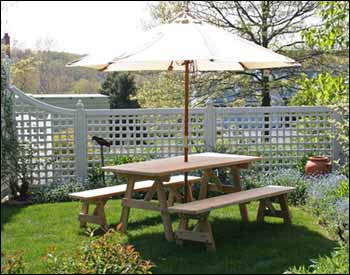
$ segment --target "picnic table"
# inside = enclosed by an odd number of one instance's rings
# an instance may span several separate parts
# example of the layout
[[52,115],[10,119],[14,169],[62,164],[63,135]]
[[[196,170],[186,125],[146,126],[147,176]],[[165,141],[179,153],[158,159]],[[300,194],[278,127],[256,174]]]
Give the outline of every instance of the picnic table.
[[[227,154],[206,152],[206,153],[193,154],[189,156],[188,162],[184,162],[183,156],[174,157],[127,164],[114,166],[108,166],[101,168],[105,171],[114,173],[121,177],[126,178],[127,182],[125,197],[122,202],[122,209],[119,227],[123,232],[126,232],[130,209],[134,208],[158,211],[161,213],[165,234],[165,238],[169,241],[173,240],[174,236],[170,217],[169,208],[172,204],[166,195],[164,183],[170,180],[172,174],[187,173],[199,170],[203,171],[200,183],[200,190],[198,200],[202,200],[206,198],[209,191],[217,191],[225,194],[239,192],[242,190],[240,179],[240,170],[248,168],[252,162],[260,160],[262,157]],[[136,182],[141,180],[153,180],[154,184],[145,195],[144,199],[133,199],[132,196]],[[232,185],[228,185],[222,184],[219,178],[215,175],[214,170],[218,168],[225,168],[229,169],[234,181]],[[246,203],[239,204],[240,212],[243,221],[248,221],[248,213]],[[172,200],[183,201],[182,195],[174,188],[171,193]],[[158,203],[152,202],[151,201],[155,193],[157,193],[158,199]],[[189,199],[193,200],[192,188],[189,188]]]

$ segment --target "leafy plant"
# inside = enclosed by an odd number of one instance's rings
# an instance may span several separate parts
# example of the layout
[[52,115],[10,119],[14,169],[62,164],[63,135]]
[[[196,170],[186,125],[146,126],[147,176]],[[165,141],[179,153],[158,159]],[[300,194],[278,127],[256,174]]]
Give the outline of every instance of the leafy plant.
[[335,249],[330,256],[323,256],[311,261],[311,265],[307,267],[303,266],[299,267],[293,267],[288,270],[283,274],[349,274],[349,247],[342,245]]
[[[338,140],[343,150],[343,155],[340,159],[342,174],[349,175],[349,69],[348,65],[341,67],[341,71],[324,74],[320,74],[317,79],[306,80],[302,81],[301,90],[295,95],[294,99],[296,103],[302,103],[308,105],[318,104],[331,105],[338,119],[331,122],[335,125],[336,131],[334,136]],[[303,32],[303,37],[308,45],[312,48],[333,54],[343,52],[348,53],[349,49],[349,1],[321,1],[318,12],[323,24],[320,24],[320,28],[314,27],[310,28]]]
[[[1,185],[9,187],[10,189],[18,185],[18,181],[17,177],[13,168],[17,165],[15,157],[17,156],[18,149],[18,145],[16,137],[15,129],[15,125],[13,109],[13,96],[7,88],[7,78],[6,65],[2,58],[1,67]],[[16,196],[17,194],[15,191],[12,195]]]
[[2,253],[1,252],[1,257],[6,257],[4,261],[6,263],[5,264],[1,266],[1,273],[4,274],[25,274],[25,265],[23,259],[23,252],[21,251],[17,251],[15,254],[6,256]]
[[331,174],[327,176],[317,177],[310,178],[310,184],[308,188],[309,199],[308,200],[308,208],[319,218],[319,222],[328,228],[331,233],[338,234],[339,238],[345,242],[349,243],[349,195],[348,191],[349,179],[342,175]]
[[296,187],[296,191],[289,194],[289,201],[294,205],[305,204],[307,197],[307,187],[309,184],[309,179],[304,176],[298,171],[294,169],[277,169],[270,172],[263,173],[262,171],[251,171],[245,174],[243,182],[250,188],[254,188],[268,185],[272,185],[287,186]]
[[332,105],[339,104],[341,97],[345,96],[346,91],[348,83],[346,78],[340,75],[336,77],[330,73],[326,73],[324,74],[320,74],[315,78],[308,79],[306,75],[304,75],[299,82],[300,86],[298,91],[292,98],[289,105],[295,106],[302,105],[310,105],[314,106],[323,105]]
[[35,203],[44,203],[63,202],[72,200],[69,196],[68,197],[69,193],[78,192],[90,189],[89,186],[72,179],[67,181],[59,182],[54,182],[50,184],[41,185],[36,188],[32,198]]
[[57,254],[55,248],[52,248],[46,256],[47,272],[55,274],[151,274],[151,270],[154,266],[150,261],[146,261],[141,258],[139,253],[134,248],[132,245],[123,245],[118,242],[118,236],[113,230],[96,240],[90,241],[86,243],[76,251],[73,255],[69,255],[66,253]]

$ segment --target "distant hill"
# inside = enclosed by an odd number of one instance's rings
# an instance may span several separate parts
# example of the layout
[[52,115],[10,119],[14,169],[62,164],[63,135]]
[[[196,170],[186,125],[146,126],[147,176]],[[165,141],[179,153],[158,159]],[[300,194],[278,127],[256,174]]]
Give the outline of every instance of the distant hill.
[[25,92],[35,94],[51,94],[78,93],[80,94],[97,93],[100,88],[101,84],[106,78],[106,73],[102,73],[92,69],[75,67],[77,68],[70,68],[64,67],[67,63],[80,57],[79,55],[65,52],[47,51],[37,51],[16,49],[12,49],[12,61],[13,65],[12,74],[12,83],[21,89]]

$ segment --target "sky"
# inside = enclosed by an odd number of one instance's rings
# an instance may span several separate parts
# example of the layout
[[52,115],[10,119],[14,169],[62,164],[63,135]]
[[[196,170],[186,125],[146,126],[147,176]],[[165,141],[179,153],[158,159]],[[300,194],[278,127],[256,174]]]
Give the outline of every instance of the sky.
[[19,1],[10,6],[2,15],[2,22],[4,14],[6,19],[2,26],[1,35],[4,31],[8,32],[11,38],[17,41],[16,43],[19,47],[36,49],[38,39],[49,39],[54,41],[53,46],[51,50],[63,51],[81,54],[94,53],[98,51],[109,49],[123,39],[137,39],[137,34],[143,30],[143,26],[142,22],[149,20],[148,2],[143,1],[47,1]]

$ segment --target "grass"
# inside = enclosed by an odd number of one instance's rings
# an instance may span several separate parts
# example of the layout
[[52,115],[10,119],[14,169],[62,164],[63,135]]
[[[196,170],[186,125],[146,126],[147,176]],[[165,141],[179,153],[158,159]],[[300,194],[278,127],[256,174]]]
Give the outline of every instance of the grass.
[[[203,245],[195,243],[189,243],[182,247],[177,246],[174,242],[169,243],[164,240],[161,220],[158,213],[139,210],[132,210],[130,218],[129,231],[124,240],[134,245],[144,259],[149,259],[157,265],[153,273],[186,273],[201,274],[205,273],[232,274],[247,274],[282,273],[290,267],[296,265],[309,264],[310,258],[315,258],[320,255],[328,255],[337,244],[328,237],[326,232],[318,225],[316,219],[299,208],[292,208],[293,218],[293,226],[285,226],[279,219],[269,218],[266,224],[258,225],[254,221],[247,224],[240,223],[238,207],[234,206],[211,212],[211,221],[217,248],[217,253],[208,253]],[[88,238],[84,230],[78,227],[77,214],[80,210],[80,204],[76,202],[34,205],[21,208],[1,205],[1,253],[10,254],[22,249],[29,273],[44,273],[43,256],[49,246],[56,246],[58,250],[72,251]],[[107,205],[107,217],[110,224],[115,225],[118,221],[121,208],[119,200],[112,200]],[[249,211],[251,220],[255,220],[257,204],[249,204]],[[178,222],[177,218],[173,217],[175,227]]]

